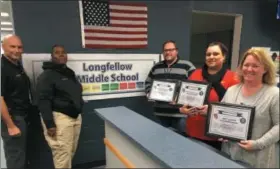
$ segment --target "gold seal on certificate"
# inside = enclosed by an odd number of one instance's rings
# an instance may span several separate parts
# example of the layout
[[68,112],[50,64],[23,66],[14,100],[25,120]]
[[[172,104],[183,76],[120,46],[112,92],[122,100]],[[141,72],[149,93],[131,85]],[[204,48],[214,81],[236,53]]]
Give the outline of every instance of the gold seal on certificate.
[[182,105],[186,104],[193,107],[198,107],[204,105],[209,93],[210,89],[210,84],[208,83],[198,81],[194,81],[186,80],[187,81],[182,81],[181,84],[180,89],[177,100],[177,104]]
[[207,136],[219,138],[223,138],[235,141],[246,140],[250,139],[251,135],[252,125],[252,121],[254,117],[255,112],[255,108],[250,106],[238,105],[234,104],[222,103],[210,103],[209,106],[207,117],[206,134]]
[[149,95],[149,99],[152,100],[158,101],[171,102],[175,99],[174,98],[176,90],[177,83],[176,82],[160,80],[154,80],[152,85],[150,94]]

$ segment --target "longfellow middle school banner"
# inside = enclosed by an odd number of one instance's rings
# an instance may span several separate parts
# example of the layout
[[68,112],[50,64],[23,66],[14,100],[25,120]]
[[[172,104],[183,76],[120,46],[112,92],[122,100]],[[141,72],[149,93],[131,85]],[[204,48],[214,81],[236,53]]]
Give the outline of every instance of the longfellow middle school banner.
[[[145,80],[150,70],[155,63],[160,59],[158,54],[68,54],[68,61],[67,65],[74,70],[77,78],[83,86],[83,95],[85,100],[91,100],[126,97],[141,96],[145,95],[144,91],[145,85]],[[42,66],[43,62],[50,60],[50,54],[23,54],[23,65],[32,82],[33,85],[37,85],[36,84],[37,77],[43,72]]]

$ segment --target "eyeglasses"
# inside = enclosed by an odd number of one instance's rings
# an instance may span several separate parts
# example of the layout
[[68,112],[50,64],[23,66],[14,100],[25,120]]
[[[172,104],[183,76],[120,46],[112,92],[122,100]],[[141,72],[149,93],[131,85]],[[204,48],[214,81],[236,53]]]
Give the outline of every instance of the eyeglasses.
[[167,52],[172,52],[176,50],[177,50],[177,48],[174,48],[170,49],[165,49],[162,51],[166,53]]

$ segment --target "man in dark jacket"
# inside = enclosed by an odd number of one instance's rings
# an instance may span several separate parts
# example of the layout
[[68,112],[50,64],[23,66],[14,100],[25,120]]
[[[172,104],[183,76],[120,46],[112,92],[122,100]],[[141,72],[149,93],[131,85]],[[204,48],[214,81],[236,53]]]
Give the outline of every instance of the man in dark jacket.
[[81,126],[81,114],[83,102],[82,95],[82,86],[77,80],[74,71],[66,66],[67,60],[67,55],[63,46],[59,45],[55,45],[52,49],[51,60],[50,62],[44,62],[43,65],[44,72],[38,77],[36,94],[37,92],[37,103],[43,120],[44,134],[46,139],[52,150],[55,168],[71,168],[72,164],[71,163],[77,147]]

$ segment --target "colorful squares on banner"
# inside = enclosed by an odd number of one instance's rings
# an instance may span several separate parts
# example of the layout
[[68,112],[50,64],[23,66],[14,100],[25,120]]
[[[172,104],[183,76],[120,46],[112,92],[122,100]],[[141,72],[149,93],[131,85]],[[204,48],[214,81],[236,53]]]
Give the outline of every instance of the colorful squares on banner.
[[101,86],[102,90],[103,91],[109,91],[110,87],[109,84],[102,84],[102,88]]
[[136,83],[135,82],[131,82],[129,83],[128,84],[128,89],[135,89],[136,87]]
[[144,89],[145,87],[145,83],[143,82],[128,82],[130,83],[124,82],[120,82],[122,83],[115,83],[93,84],[82,84],[83,92],[84,93],[96,93],[108,91],[126,90],[131,89]]
[[120,83],[120,90],[123,90],[128,89],[128,85],[125,81],[124,83]]
[[110,84],[110,88],[111,92],[113,90],[118,90],[119,88],[119,84],[117,83],[112,83]]
[[136,85],[138,89],[146,88],[145,87],[144,82],[136,82]]
[[83,93],[90,93],[91,91],[91,85],[89,84],[82,84]]
[[100,84],[93,84],[92,87],[92,92],[100,92],[101,91],[100,88]]

